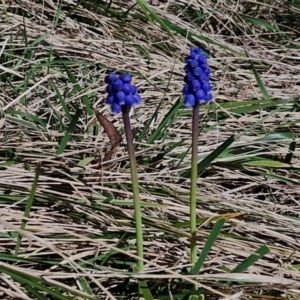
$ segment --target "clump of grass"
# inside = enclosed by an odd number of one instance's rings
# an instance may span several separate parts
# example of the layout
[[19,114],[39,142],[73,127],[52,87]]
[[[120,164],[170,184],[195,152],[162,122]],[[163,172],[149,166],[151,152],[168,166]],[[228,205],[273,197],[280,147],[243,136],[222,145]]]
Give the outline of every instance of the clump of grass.
[[[0,104],[6,121],[0,129],[0,159],[1,169],[0,182],[1,238],[0,247],[1,293],[3,298],[58,299],[130,299],[137,296],[138,281],[145,299],[186,299],[192,294],[210,299],[275,297],[279,299],[298,298],[299,258],[297,239],[299,217],[298,192],[298,158],[296,148],[298,142],[299,96],[298,73],[299,63],[298,26],[294,23],[299,11],[296,1],[290,5],[250,4],[246,1],[239,2],[234,12],[227,2],[217,3],[200,1],[186,6],[184,2],[170,1],[166,4],[137,1],[118,3],[95,2],[91,0],[74,4],[36,1],[8,4],[1,1],[1,9],[7,13],[0,26],[2,35],[0,50]],[[109,118],[119,132],[124,135],[123,123],[104,105],[105,85],[99,84],[109,72],[132,72],[144,102],[131,113],[143,224],[144,272],[138,273],[131,269],[137,260],[133,193],[128,155],[122,143],[112,159],[99,165],[94,158],[111,147],[103,129],[98,127],[92,109],[94,105]],[[183,60],[190,45],[203,48],[210,58],[215,102],[201,108],[197,162],[196,219],[198,256],[195,265],[191,265],[189,251],[191,238],[189,201],[191,166],[190,135],[192,126],[191,111],[182,107]]]

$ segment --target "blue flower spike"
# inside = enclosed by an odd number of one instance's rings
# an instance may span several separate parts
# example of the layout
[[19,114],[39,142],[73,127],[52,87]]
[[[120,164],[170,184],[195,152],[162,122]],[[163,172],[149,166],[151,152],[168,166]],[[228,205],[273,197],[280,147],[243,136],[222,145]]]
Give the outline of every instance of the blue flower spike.
[[212,92],[212,88],[210,84],[210,76],[209,78],[210,70],[207,61],[207,57],[204,53],[202,49],[198,48],[190,48],[190,54],[185,60],[186,64],[184,68],[186,75],[184,79],[185,84],[183,89],[184,103],[185,107],[192,107],[196,105],[201,104],[210,103],[213,99]]
[[[208,65],[207,58],[202,49],[196,48],[191,48],[189,56],[186,56],[184,70],[186,74],[184,78],[183,96],[184,100],[184,105],[187,107],[192,107],[192,150],[190,178],[190,232],[192,237],[190,244],[190,252],[192,267],[193,268],[198,260],[197,255],[197,244],[196,240],[197,230],[197,216],[196,212],[197,208],[198,172],[198,160],[199,154],[198,154],[199,116],[199,109],[200,105],[212,102],[212,88],[210,84],[210,70]],[[195,284],[194,288],[195,292],[199,287]]]
[[131,74],[126,74],[118,75],[115,73],[111,73],[105,77],[105,82],[107,85],[106,90],[108,94],[106,99],[106,103],[110,105],[113,114],[117,114],[121,112],[123,105],[127,105],[129,108],[138,105],[142,100],[138,93],[136,86],[131,84],[132,76]]
[[125,74],[119,75],[115,73],[111,73],[105,77],[105,82],[107,85],[106,89],[107,95],[106,100],[106,104],[110,105],[113,114],[117,114],[122,113],[129,157],[131,173],[131,177],[134,209],[134,215],[136,234],[136,250],[138,258],[137,261],[137,269],[142,272],[144,267],[143,264],[143,236],[142,213],[141,205],[140,201],[136,159],[133,136],[130,121],[130,115],[129,117],[130,108],[135,106],[141,103],[142,99],[138,93],[137,87],[131,83],[132,79],[132,75],[127,73]]

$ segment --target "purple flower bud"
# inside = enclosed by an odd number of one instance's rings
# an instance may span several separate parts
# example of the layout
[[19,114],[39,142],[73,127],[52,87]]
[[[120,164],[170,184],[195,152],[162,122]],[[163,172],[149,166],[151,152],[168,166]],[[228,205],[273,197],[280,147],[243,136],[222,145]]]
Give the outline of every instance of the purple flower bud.
[[127,83],[125,83],[122,90],[126,96],[127,95],[133,94],[133,90],[134,90],[132,85]]
[[110,104],[112,104],[114,100],[114,96],[108,96],[106,99],[106,104],[112,105]]
[[190,48],[190,54],[185,60],[186,64],[184,68],[186,74],[184,78],[184,82],[186,83],[183,88],[184,101],[184,105],[188,107],[193,106],[197,104],[208,103],[213,99],[212,94],[212,88],[210,84],[210,77],[209,79],[210,70],[207,62],[207,58],[202,49],[196,48]]
[[118,75],[114,73],[112,73],[110,74],[105,77],[105,83],[110,84],[108,83],[113,83],[114,81],[118,79]]
[[213,98],[212,93],[211,95],[211,91],[210,93],[206,94],[205,99],[206,102],[210,102]]
[[126,105],[130,107],[134,106],[138,104],[142,101],[141,97],[138,95],[136,85],[131,84],[132,78],[132,74],[127,74],[119,75],[112,73],[104,78],[107,85],[106,90],[108,94],[106,99],[106,103],[110,105],[113,113],[116,114],[120,113],[122,110],[122,105]]
[[185,64],[184,70],[187,74],[191,72],[192,73],[193,72],[193,68],[192,68],[187,64],[186,66]]
[[115,102],[119,105],[121,105],[125,104],[125,97],[126,97],[124,93],[125,92],[120,91],[116,93],[114,97],[114,102]]
[[132,79],[132,75],[127,73],[128,74],[124,74],[120,75],[119,79],[120,78],[121,81],[122,79],[123,83],[130,83]]
[[123,88],[124,84],[122,80],[118,79],[113,82],[113,87],[115,91],[121,91]]
[[207,56],[202,53],[198,56],[198,60],[201,65],[207,65]]
[[209,79],[207,75],[206,76],[204,72],[203,72],[197,77],[198,79],[202,84],[208,81]]
[[190,94],[189,94],[185,96],[184,99],[184,105],[187,107],[191,107],[195,105],[195,99],[194,95]]
[[185,84],[183,90],[183,94],[186,95],[192,92],[192,89],[190,88],[190,84]]
[[199,66],[197,65],[199,65],[197,60],[189,58],[187,58],[186,60],[186,64],[187,63],[189,67],[194,69],[195,68]]
[[132,92],[130,92],[134,95],[137,94],[138,90],[136,86],[135,85],[131,85]]
[[203,53],[203,50],[201,48],[193,47],[192,48],[192,52],[197,54],[198,55]]
[[193,69],[193,72],[194,76],[199,76],[203,73],[201,67],[195,67],[197,68]]
[[125,98],[125,104],[129,106],[130,106],[130,107],[135,105],[135,100],[133,95],[127,95]]
[[206,96],[204,91],[201,89],[199,89],[195,94],[196,101],[198,101],[200,103],[201,100],[205,100],[205,96]]
[[192,90],[195,91],[199,90],[201,87],[201,85],[199,81],[195,79],[196,80],[194,80],[191,82]]
[[113,114],[117,114],[121,112],[121,105],[118,104],[114,102],[111,104],[111,109],[113,113]]
[[211,70],[207,68],[203,70],[203,72],[207,77],[209,75],[211,71],[209,71]]
[[142,102],[142,98],[139,96],[141,95],[135,94],[133,96],[135,103],[134,105],[137,105],[141,103]]
[[187,82],[185,83],[193,81],[195,78],[195,76],[193,76],[192,72],[188,72],[186,76],[185,74],[184,81],[185,82]]
[[108,84],[106,88],[106,92],[110,95],[113,95],[114,93],[114,89],[112,84]]
[[210,82],[207,82],[202,84],[202,89],[207,93],[211,91],[211,89],[212,89],[210,84],[208,83]]

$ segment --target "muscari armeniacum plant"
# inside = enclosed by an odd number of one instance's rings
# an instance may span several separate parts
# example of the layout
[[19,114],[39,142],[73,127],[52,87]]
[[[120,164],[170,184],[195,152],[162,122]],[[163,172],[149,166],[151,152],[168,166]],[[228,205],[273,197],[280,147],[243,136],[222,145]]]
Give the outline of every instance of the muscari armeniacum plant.
[[213,100],[212,92],[212,88],[210,84],[210,70],[208,65],[207,58],[202,49],[196,48],[191,48],[189,56],[187,56],[185,60],[186,64],[184,70],[186,74],[184,78],[185,85],[183,89],[184,103],[185,107],[192,107],[193,111],[192,128],[192,148],[191,171],[190,204],[190,232],[192,237],[191,240],[190,251],[192,267],[194,266],[197,260],[196,233],[196,204],[198,164],[197,160],[198,152],[199,117],[199,105],[209,103]]
[[[197,258],[196,235],[196,204],[197,182],[197,168],[199,120],[199,105],[209,103],[213,100],[212,93],[212,89],[209,76],[210,70],[207,62],[207,58],[202,49],[196,48],[190,48],[190,54],[185,60],[186,64],[184,68],[186,74],[184,78],[185,84],[183,89],[184,105],[193,108],[192,143],[191,177],[190,200],[190,231],[192,236],[191,243],[191,259],[192,267],[196,262]],[[118,75],[112,72],[110,75],[106,76],[105,81],[107,84],[107,91],[108,95],[105,102],[110,105],[113,113],[116,114],[122,112],[127,140],[131,169],[131,174],[134,202],[135,224],[136,228],[137,250],[137,254],[139,258],[137,262],[138,270],[143,271],[143,242],[142,223],[138,184],[135,155],[134,149],[132,132],[130,123],[129,114],[130,108],[138,104],[142,101],[141,97],[138,95],[137,88],[131,84],[132,76],[129,74]]]
[[139,190],[137,174],[135,154],[133,140],[133,138],[129,116],[130,108],[140,103],[142,100],[138,93],[137,88],[131,83],[132,79],[132,74],[125,74],[119,75],[115,73],[111,73],[104,79],[107,84],[106,90],[108,94],[105,102],[110,105],[113,114],[118,114],[122,112],[129,156],[131,171],[131,177],[134,202],[134,213],[136,233],[137,253],[138,258],[137,263],[138,270],[143,272],[143,238],[142,225],[141,208],[139,194]]

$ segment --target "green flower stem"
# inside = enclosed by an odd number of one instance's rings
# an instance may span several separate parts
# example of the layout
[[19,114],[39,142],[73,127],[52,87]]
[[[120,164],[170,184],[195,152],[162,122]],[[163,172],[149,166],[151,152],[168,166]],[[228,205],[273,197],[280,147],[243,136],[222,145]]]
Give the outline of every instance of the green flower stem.
[[198,151],[198,143],[199,121],[199,103],[193,106],[192,142],[192,152],[191,171],[191,175],[190,198],[190,232],[192,236],[190,248],[190,251],[192,267],[193,268],[197,260],[196,234],[196,201],[197,183]]
[[122,105],[122,112],[125,129],[126,136],[129,156],[131,169],[131,177],[133,193],[134,203],[134,214],[136,231],[137,249],[137,254],[139,258],[137,262],[137,266],[139,271],[143,271],[143,236],[142,225],[141,208],[139,194],[139,190],[137,173],[136,164],[135,154],[131,126],[129,116],[129,112],[130,108],[126,105]]

